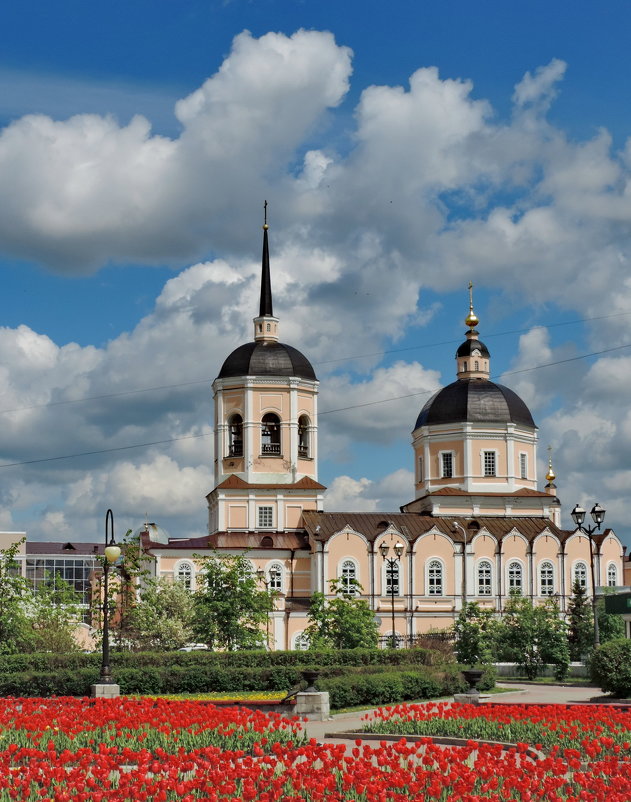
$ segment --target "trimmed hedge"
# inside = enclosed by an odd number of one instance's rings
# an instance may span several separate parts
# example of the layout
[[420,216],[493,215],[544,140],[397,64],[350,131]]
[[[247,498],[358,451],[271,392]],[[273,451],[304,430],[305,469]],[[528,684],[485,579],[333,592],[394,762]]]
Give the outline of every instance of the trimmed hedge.
[[[226,668],[209,665],[171,666],[116,667],[113,675],[123,694],[231,692],[242,691],[287,691],[303,683],[301,673],[303,667],[283,666],[260,668]],[[414,698],[451,694],[467,689],[458,666],[447,666],[439,669],[425,667],[415,672],[411,665],[401,672],[377,665],[349,666],[345,665],[315,666],[320,672],[318,687],[332,692],[332,707],[349,706],[356,704],[380,704]],[[70,670],[44,671],[29,671],[0,674],[0,696],[41,696],[60,695],[81,696],[89,694],[90,685],[98,681],[99,667]],[[480,686],[482,691],[494,685],[494,669],[488,666]],[[362,702],[347,701],[356,697],[359,692]],[[398,678],[393,684],[392,675]]]
[[[316,652],[271,652],[261,651],[225,652],[198,651],[190,652],[112,652],[110,662],[114,670],[121,668],[192,666],[213,666],[219,668],[263,668],[343,665],[354,666],[381,665],[389,666],[408,665],[432,665],[434,656],[430,649],[345,649],[338,651]],[[68,654],[52,654],[48,652],[30,654],[16,654],[0,655],[0,674],[8,674],[18,671],[52,671],[77,670],[85,668],[100,668],[102,655],[98,652],[90,654],[75,651]]]
[[[316,683],[317,689],[329,691],[331,708],[336,709],[364,705],[374,705],[391,704],[420,699],[427,699],[466,691],[468,686],[461,674],[459,666],[451,666],[444,670],[426,669],[422,671],[386,671],[376,674],[366,674],[362,676],[344,676],[320,680]],[[493,666],[486,666],[479,686],[479,690],[489,690],[494,686],[495,674]]]
[[[113,669],[132,667],[194,667],[210,665],[219,668],[256,668],[346,665],[351,666],[374,665],[430,665],[434,662],[431,650],[416,648],[407,650],[358,649],[333,651],[262,651],[215,652],[209,651],[175,652],[112,652],[110,662]],[[0,655],[0,674],[30,671],[46,671],[73,670],[101,667],[101,653],[88,654],[77,652],[65,654],[39,653],[10,655]]]

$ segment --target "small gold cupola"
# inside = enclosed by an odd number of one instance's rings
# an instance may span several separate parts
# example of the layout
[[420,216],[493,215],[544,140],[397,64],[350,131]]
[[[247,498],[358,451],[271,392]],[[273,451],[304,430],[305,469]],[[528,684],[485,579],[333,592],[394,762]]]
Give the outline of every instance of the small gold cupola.
[[267,212],[267,200],[264,204],[264,212],[262,266],[259,316],[254,319],[254,341],[262,341],[277,342],[279,338],[278,331],[278,318],[274,317],[273,312],[269,256]]
[[548,470],[546,474],[547,483],[545,487],[545,491],[550,495],[556,495],[556,485],[553,481],[556,479],[556,475],[553,469],[551,456],[552,448],[551,446],[548,446],[548,452],[549,456],[548,463]]
[[479,323],[479,317],[474,313],[472,292],[473,286],[471,280],[468,285],[469,293],[469,312],[464,322],[469,328],[465,334],[466,340],[458,349],[456,355],[458,379],[469,379],[488,380],[490,373],[490,353],[484,344],[478,339],[479,333],[475,328]]

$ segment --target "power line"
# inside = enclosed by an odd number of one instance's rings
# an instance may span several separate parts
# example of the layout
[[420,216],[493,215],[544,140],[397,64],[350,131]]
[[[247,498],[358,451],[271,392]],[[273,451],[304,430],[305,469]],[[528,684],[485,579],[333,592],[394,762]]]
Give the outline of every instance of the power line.
[[[0,464],[0,468],[12,467],[49,462],[91,455],[96,455],[172,443],[190,439],[197,439],[213,435],[214,429],[207,433],[195,435],[189,435],[161,440],[70,454],[66,455]],[[511,375],[528,372],[597,356],[631,347],[631,343],[593,352],[539,365],[505,372],[501,375]],[[419,391],[419,392],[401,395],[319,412],[318,417],[324,415],[372,406],[413,397],[427,396],[433,391]],[[493,375],[494,379],[499,377]]]
[[[135,389],[83,397],[85,398],[53,401],[0,410],[0,414],[9,414],[18,412],[57,406],[86,403],[90,401],[108,399],[163,390],[174,389],[205,384],[211,384],[212,378]],[[314,365],[324,365],[388,355],[445,346],[460,343],[462,339],[452,339],[430,343],[424,343],[403,348],[383,350],[369,353],[342,357],[336,359],[316,361]],[[607,315],[589,317],[537,326],[492,333],[485,333],[484,340],[530,332],[534,328],[554,328],[631,315],[631,312],[621,312]]]

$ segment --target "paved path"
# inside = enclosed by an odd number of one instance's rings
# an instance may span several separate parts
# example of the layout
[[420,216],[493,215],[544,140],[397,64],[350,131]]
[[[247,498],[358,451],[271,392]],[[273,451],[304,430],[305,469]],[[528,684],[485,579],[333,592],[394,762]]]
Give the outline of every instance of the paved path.
[[[526,702],[552,704],[593,703],[605,698],[599,688],[580,686],[546,685],[535,685],[516,683],[496,683],[500,687],[509,687],[515,690],[491,696],[488,700],[493,703],[502,703],[509,704]],[[308,721],[303,726],[308,737],[315,738],[318,742],[335,743],[341,743],[342,739],[337,739],[331,734],[348,731],[355,732],[360,730],[364,724],[362,720],[371,710],[359,711],[334,715],[327,721]]]

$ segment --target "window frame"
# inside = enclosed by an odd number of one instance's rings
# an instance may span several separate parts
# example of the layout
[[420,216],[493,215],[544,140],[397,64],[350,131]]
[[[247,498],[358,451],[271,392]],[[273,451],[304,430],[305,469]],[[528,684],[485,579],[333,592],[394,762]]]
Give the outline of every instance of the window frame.
[[[426,586],[425,584],[426,596],[430,596],[434,598],[445,596],[445,567],[443,561],[437,557],[431,557],[426,561],[425,574]],[[438,582],[432,575],[432,570],[436,570],[437,567],[439,569]]]
[[528,456],[527,452],[519,452],[519,469],[520,479],[524,480],[528,480]]
[[[266,505],[260,504],[256,506],[257,514],[257,529],[269,530],[274,528],[274,505]],[[265,523],[263,518],[269,516],[270,523]]]
[[[572,569],[572,588],[577,581],[583,590],[587,591],[589,586],[588,577],[588,564],[583,560],[578,560],[574,562]],[[579,570],[581,575],[579,578]]]
[[[476,576],[477,596],[487,598],[493,596],[493,565],[491,560],[487,558],[483,558],[478,561],[476,568]],[[484,576],[481,574],[484,569]],[[487,565],[489,569],[485,569]]]
[[[195,579],[195,567],[192,561],[188,559],[177,560],[174,566],[173,571],[174,581],[181,582],[189,592],[193,592],[196,586]],[[185,566],[190,569],[188,576],[188,582],[179,574]]]
[[[545,559],[540,562],[538,568],[539,590],[539,596],[553,596],[556,591],[556,575],[554,563],[549,559]],[[543,571],[546,566],[550,566],[549,577],[547,575],[544,582],[544,576]],[[549,585],[549,590],[544,591]]]
[[[450,479],[454,478],[455,453],[453,450],[439,452],[440,468],[440,478],[446,478]],[[450,464],[449,473],[446,472],[446,460],[448,459]]]
[[[496,478],[498,475],[497,471],[498,461],[498,454],[497,450],[489,449],[484,449],[481,453],[481,458],[482,476],[485,478]],[[487,471],[487,457],[492,457],[493,466],[492,464],[493,473]]]
[[[607,587],[618,587],[618,569],[617,565],[613,562],[609,562],[607,565]],[[613,571],[614,582],[612,584],[611,577]]]
[[[519,595],[523,595],[524,579],[524,567],[520,560],[512,558],[507,565],[507,582],[506,586],[509,595],[517,591]],[[519,584],[511,581],[512,577],[511,576],[512,573],[511,568],[515,565],[518,569]]]
[[281,418],[275,412],[267,412],[261,417],[260,444],[260,450],[261,456],[280,456],[282,452],[281,447]]
[[[350,595],[358,596],[360,592],[356,585],[349,590],[349,580],[352,579],[356,582],[359,582],[359,567],[356,559],[349,557],[345,557],[340,562],[338,566],[338,579],[341,584],[342,588],[341,592]],[[345,574],[345,568],[352,566],[353,570],[352,576],[347,578]]]

